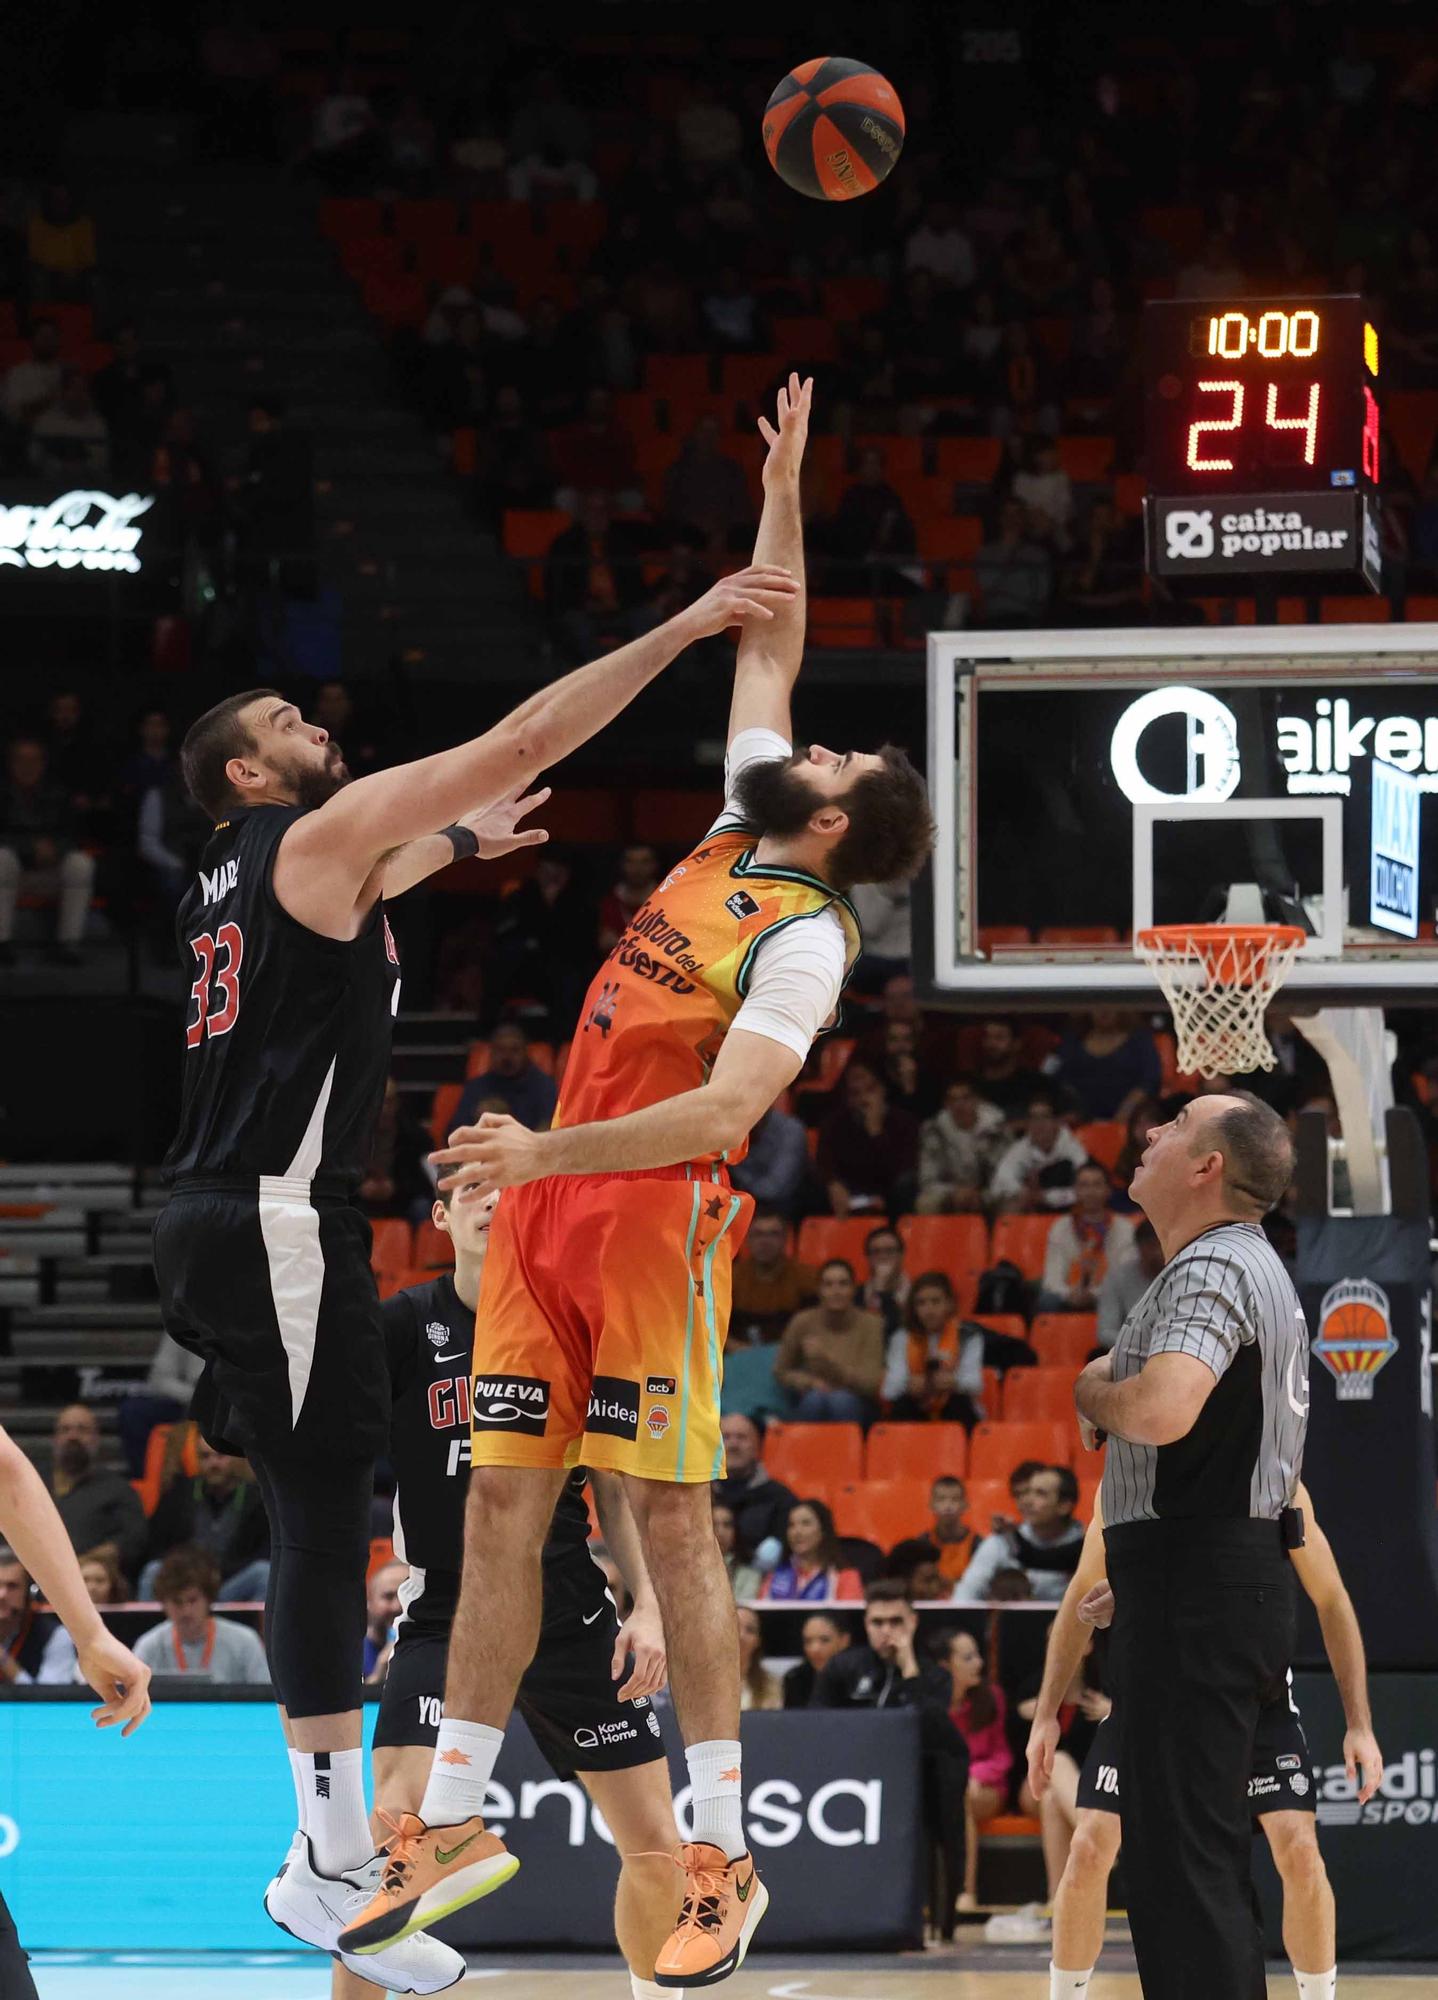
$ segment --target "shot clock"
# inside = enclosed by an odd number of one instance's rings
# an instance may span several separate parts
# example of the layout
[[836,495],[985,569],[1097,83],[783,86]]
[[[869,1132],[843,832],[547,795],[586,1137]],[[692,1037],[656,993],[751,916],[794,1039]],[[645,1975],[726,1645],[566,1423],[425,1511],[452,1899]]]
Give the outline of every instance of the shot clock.
[[1164,577],[1301,570],[1364,575],[1376,589],[1379,570],[1376,495],[1380,471],[1380,349],[1376,317],[1362,298],[1350,296],[1266,300],[1153,302],[1144,309],[1144,338],[1149,567]]

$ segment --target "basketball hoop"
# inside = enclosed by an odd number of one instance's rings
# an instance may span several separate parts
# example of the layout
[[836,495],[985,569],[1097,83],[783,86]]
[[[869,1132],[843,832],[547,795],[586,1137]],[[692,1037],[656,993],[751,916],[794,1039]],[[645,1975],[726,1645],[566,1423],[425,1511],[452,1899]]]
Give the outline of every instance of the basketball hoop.
[[1144,929],[1137,934],[1136,949],[1155,975],[1172,1012],[1176,1032],[1178,1069],[1211,1078],[1273,1068],[1277,1059],[1263,1029],[1266,1010],[1308,935],[1297,926],[1186,924]]

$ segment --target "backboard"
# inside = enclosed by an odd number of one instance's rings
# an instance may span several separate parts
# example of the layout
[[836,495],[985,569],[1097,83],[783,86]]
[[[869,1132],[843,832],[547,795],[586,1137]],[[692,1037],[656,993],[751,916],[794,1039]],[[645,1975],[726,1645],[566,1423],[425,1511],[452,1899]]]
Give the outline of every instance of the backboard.
[[1155,1003],[1156,988],[1132,949],[1133,932],[1150,922],[1217,921],[1301,923],[1310,933],[1284,989],[1310,1006],[1431,1004],[1438,977],[1438,864],[1422,851],[1438,788],[1438,625],[1362,625],[929,635],[928,650],[929,778],[938,831],[928,924],[916,915],[916,964],[930,1002],[978,1009]]

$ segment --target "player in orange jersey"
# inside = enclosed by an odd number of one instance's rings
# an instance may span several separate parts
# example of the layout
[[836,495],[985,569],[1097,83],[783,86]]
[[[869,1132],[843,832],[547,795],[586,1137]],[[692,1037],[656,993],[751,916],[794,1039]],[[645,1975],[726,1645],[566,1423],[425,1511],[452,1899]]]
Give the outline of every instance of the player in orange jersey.
[[[537,1134],[491,1113],[435,1156],[468,1199],[502,1186],[476,1336],[471,1478],[464,1574],[437,1753],[466,1760],[435,1763],[420,1813],[395,1842],[381,1891],[341,1941],[347,1950],[374,1951],[500,1885],[514,1865],[480,1819],[484,1792],[540,1621],[540,1551],[566,1468],[580,1463],[624,1474],[660,1606],[692,1786],[693,1843],[681,1851],[688,1884],[679,1926],[638,1995],[718,1982],[738,1967],[767,1902],[743,1833],[735,1608],[710,1521],[709,1482],[723,1473],[718,1407],[733,1255],[752,1206],[727,1176],[755,1123],[799,1073],[816,1035],[831,1019],[861,944],[847,889],[914,874],[933,841],[923,782],[902,751],[793,750],[789,699],[803,659],[803,591],[740,639],[731,712],[724,812],[636,914],[592,983],[575,1035],[553,1130]],[[770,426],[756,559],[803,573],[799,480],[813,385],[792,375]]]

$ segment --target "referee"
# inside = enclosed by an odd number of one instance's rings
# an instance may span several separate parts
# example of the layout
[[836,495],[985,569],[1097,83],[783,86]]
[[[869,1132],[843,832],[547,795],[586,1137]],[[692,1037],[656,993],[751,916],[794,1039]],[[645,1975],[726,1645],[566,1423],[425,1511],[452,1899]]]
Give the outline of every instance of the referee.
[[1263,1944],[1250,1877],[1251,1827],[1246,1791],[1259,1712],[1282,1689],[1293,1641],[1292,1573],[1286,1550],[1301,1543],[1302,1517],[1294,1507],[1307,1421],[1307,1333],[1297,1294],[1260,1225],[1292,1177],[1292,1146],[1282,1119],[1250,1093],[1200,1096],[1151,1133],[1130,1187],[1161,1240],[1166,1266],[1126,1319],[1112,1353],[1086,1367],[1074,1391],[1086,1443],[1109,1437],[1102,1492],[1108,1570],[1116,1599],[1110,1656],[1124,1776],[1122,1819],[1131,1922],[1144,2000],[1264,2000]]

